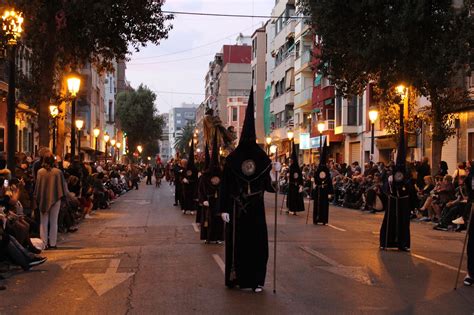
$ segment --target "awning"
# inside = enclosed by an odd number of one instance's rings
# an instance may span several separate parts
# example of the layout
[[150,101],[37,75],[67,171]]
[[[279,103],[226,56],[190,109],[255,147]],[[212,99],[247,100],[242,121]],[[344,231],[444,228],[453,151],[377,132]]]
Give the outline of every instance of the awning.
[[331,99],[327,99],[324,101],[324,105],[329,105],[333,104],[333,98],[329,98]]

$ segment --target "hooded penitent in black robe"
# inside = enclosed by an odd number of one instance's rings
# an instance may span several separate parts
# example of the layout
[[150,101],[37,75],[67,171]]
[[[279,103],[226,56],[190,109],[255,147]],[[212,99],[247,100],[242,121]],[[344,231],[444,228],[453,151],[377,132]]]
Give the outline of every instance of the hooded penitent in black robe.
[[[194,162],[194,140],[191,141],[187,165],[181,180],[182,186],[182,200],[181,209],[184,211],[195,211],[197,208],[197,192],[198,176],[198,172]],[[186,178],[187,182],[184,180]]]
[[332,181],[329,169],[326,165],[326,148],[325,141],[322,145],[322,151],[319,164],[314,177],[315,183],[315,187],[312,192],[313,204],[313,224],[319,224],[317,223],[327,224],[329,215],[329,195],[334,193]]
[[396,163],[392,171],[392,174],[384,185],[384,190],[387,195],[388,200],[383,221],[380,232],[380,247],[385,249],[388,248],[397,248],[401,250],[406,250],[410,249],[410,216],[416,202],[416,194],[413,183],[409,179],[406,169],[405,162],[406,158],[404,137],[400,137]]
[[295,144],[293,142],[292,163],[289,169],[289,181],[287,201],[287,207],[290,212],[300,212],[305,211],[304,203],[304,199],[303,192],[300,192],[300,188],[302,188],[303,184],[303,179],[301,170],[299,166],[298,161],[297,153]]
[[[219,152],[217,141],[217,134],[216,132],[213,145],[212,154],[212,159],[200,178],[200,182],[198,191],[199,199],[199,203],[202,207],[200,218],[201,235],[201,240],[206,240],[206,243],[222,241],[224,240],[224,223],[221,218],[218,209],[218,205],[219,189],[222,176],[222,171],[219,164],[218,152]],[[208,206],[203,205],[206,200],[210,204]],[[206,150],[208,150],[206,144]]]
[[239,144],[235,150],[229,154],[226,159],[220,191],[219,209],[223,213],[229,213],[231,222],[226,225],[225,254],[225,283],[227,287],[251,288],[255,289],[264,285],[268,258],[268,243],[267,226],[265,217],[264,190],[272,191],[270,178],[271,162],[267,155],[256,143],[253,97],[253,92],[251,92]]

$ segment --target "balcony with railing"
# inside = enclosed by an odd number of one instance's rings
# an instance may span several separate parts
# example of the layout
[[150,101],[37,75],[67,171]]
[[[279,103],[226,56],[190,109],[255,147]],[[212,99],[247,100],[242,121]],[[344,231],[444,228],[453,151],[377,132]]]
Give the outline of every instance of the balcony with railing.
[[300,54],[296,54],[295,65],[295,72],[297,73],[303,71],[307,71],[312,72],[312,68],[309,66],[311,66],[312,56],[311,51],[307,50]]
[[298,108],[303,107],[312,103],[312,95],[313,87],[307,87],[302,91],[296,94],[296,92],[295,91],[294,102],[295,108]]

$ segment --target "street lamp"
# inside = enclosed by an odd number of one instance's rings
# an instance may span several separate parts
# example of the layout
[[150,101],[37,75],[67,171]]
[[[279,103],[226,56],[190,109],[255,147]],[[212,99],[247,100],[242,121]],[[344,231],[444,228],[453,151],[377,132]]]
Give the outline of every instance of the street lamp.
[[97,161],[98,142],[98,138],[100,134],[100,129],[97,127],[93,129],[93,133],[95,140],[95,161]]
[[17,39],[20,37],[23,30],[22,26],[24,19],[21,12],[14,11],[14,9],[10,10],[6,9],[2,17],[2,29],[8,40],[9,51],[8,60],[8,86],[7,109],[7,135],[8,139],[7,146],[7,166],[13,175],[15,171],[15,154],[17,143],[16,129],[15,125],[16,107],[16,101],[15,97],[16,87],[16,53]]
[[72,97],[71,108],[71,156],[74,161],[75,155],[76,129],[74,123],[76,120],[76,102],[77,94],[80,88],[81,80],[78,74],[73,72],[69,74],[67,80],[68,91]]
[[75,125],[78,131],[78,154],[79,162],[81,162],[80,149],[81,151],[81,129],[82,129],[84,125],[84,121],[80,119],[78,119],[75,121]]
[[115,147],[116,141],[115,139],[111,139],[110,142],[111,146],[111,150],[113,150],[112,158],[112,162],[115,162],[115,155],[116,151]]
[[137,151],[141,154],[143,150],[143,147],[140,145],[137,146]]
[[[399,129],[399,136],[400,146],[401,148],[405,148],[405,137],[404,118],[404,114],[405,100],[408,104],[409,91],[407,86],[406,88],[403,84],[401,84],[396,87],[396,93],[400,96],[400,100],[399,105],[400,106],[399,115],[400,124]],[[407,157],[402,157],[404,162],[405,158]],[[398,155],[400,152],[396,154]]]
[[53,135],[52,147],[53,155],[56,155],[56,142],[57,122],[57,118],[59,114],[59,109],[57,105],[52,104],[52,105],[49,106],[50,115],[51,115],[53,122],[53,132],[52,137]]
[[292,152],[292,143],[294,142],[292,142],[294,135],[294,133],[291,129],[287,131],[287,136],[289,140],[289,156],[291,156]]
[[267,154],[271,153],[270,152],[270,147],[272,140],[271,136],[269,134],[265,139],[267,146]]
[[121,143],[119,142],[116,143],[117,151],[117,160],[120,161],[120,153]]
[[369,119],[371,123],[371,154],[370,158],[371,162],[373,159],[375,142],[375,123],[378,118],[378,114],[379,114],[377,109],[373,109],[369,111]]
[[317,128],[319,132],[319,138],[320,154],[320,159],[321,159],[323,143],[322,145],[322,134],[325,129],[325,123],[322,121],[317,124]]
[[110,137],[107,132],[104,134],[105,150],[105,163],[107,163],[108,147],[108,143],[110,139]]

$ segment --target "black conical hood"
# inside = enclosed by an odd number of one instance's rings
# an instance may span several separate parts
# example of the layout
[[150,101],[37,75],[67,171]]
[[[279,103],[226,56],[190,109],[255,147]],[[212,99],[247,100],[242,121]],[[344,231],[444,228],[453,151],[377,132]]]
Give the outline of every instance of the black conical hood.
[[194,138],[192,138],[190,147],[188,157],[187,169],[191,169],[195,167],[194,152]]
[[404,131],[403,129],[400,133],[399,141],[398,145],[396,163],[396,168],[400,171],[404,172],[406,169],[406,157],[405,142]]
[[292,160],[292,164],[300,165],[298,163],[298,156],[295,143],[293,141],[292,146],[292,154],[291,158]]
[[205,149],[205,161],[204,170],[208,170],[210,165],[210,156],[208,144],[206,142]]
[[240,138],[239,143],[239,144],[244,143],[256,143],[255,121],[254,112],[253,88],[251,88],[251,89],[248,102],[248,104],[246,110],[245,117]]
[[323,142],[321,144],[322,148],[321,146],[320,164],[318,165],[323,165],[325,166],[327,162],[327,155],[326,142],[326,138],[324,138]]
[[219,167],[219,154],[218,141],[217,132],[215,132],[214,135],[212,150],[212,157],[210,163],[210,169],[214,168]]

